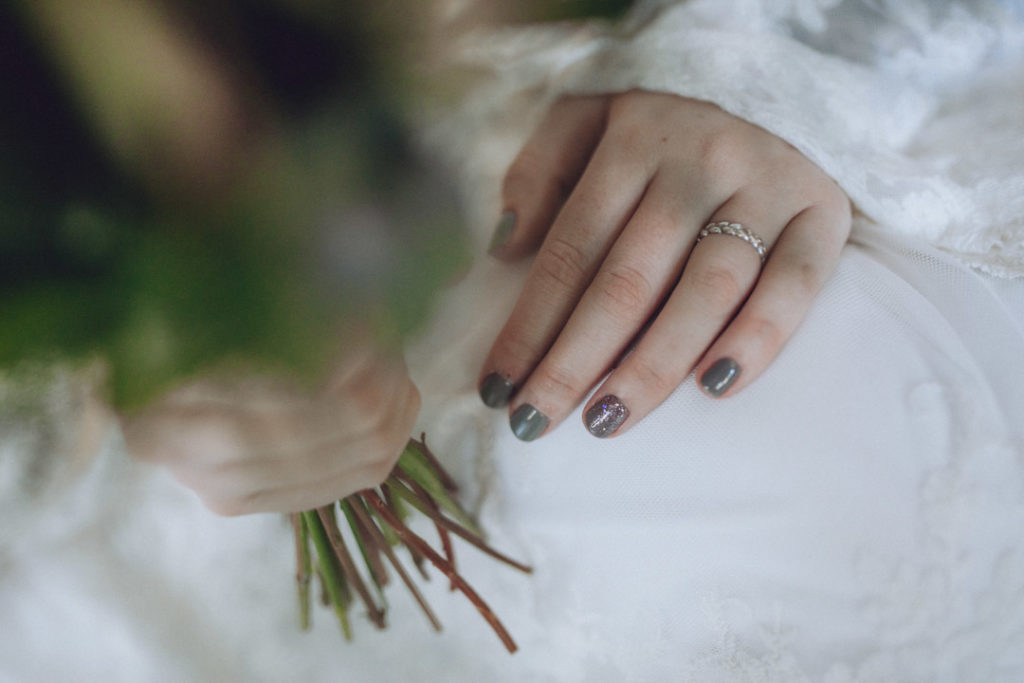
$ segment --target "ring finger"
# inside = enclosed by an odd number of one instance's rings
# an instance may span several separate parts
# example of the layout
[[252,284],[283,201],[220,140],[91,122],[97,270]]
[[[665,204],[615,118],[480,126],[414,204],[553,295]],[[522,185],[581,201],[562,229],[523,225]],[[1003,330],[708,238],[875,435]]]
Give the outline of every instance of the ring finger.
[[595,400],[584,413],[584,423],[594,436],[605,437],[622,431],[637,422],[665,400],[689,374],[708,347],[728,324],[755,285],[761,271],[762,257],[755,246],[759,237],[766,251],[775,242],[793,214],[765,209],[774,205],[787,206],[769,198],[741,192],[722,205],[711,218],[707,225],[741,226],[737,228],[726,227],[724,232],[708,234],[694,244],[680,280],[657,317],[631,354],[623,360],[595,394]]

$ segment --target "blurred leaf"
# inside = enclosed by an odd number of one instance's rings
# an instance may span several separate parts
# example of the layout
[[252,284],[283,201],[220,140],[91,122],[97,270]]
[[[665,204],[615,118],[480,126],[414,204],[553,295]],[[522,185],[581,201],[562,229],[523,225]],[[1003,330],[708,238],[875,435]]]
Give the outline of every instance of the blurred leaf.
[[[0,85],[0,94],[44,93],[38,110],[66,112],[60,119],[19,116],[14,108],[0,106],[0,139],[19,140],[18,154],[0,157],[0,367],[43,358],[106,358],[114,404],[123,410],[140,406],[175,384],[203,372],[282,373],[315,383],[338,354],[342,328],[360,320],[394,341],[415,328],[429,314],[431,298],[467,260],[458,204],[446,173],[425,162],[410,142],[403,106],[412,104],[379,70],[377,47],[354,38],[343,48],[333,47],[334,36],[358,31],[364,10],[337,12],[329,25],[315,27],[305,9],[290,16],[287,3],[263,6],[254,0],[233,4],[189,2],[183,4],[212,36],[223,28],[223,49],[257,75],[258,96],[285,113],[273,135],[225,191],[201,201],[179,196],[146,201],[132,175],[111,169],[79,120],[59,146],[44,146],[50,126],[75,117],[27,38],[19,33],[9,54],[0,49],[0,60],[15,76]],[[306,80],[292,88],[288,83],[300,71]],[[80,155],[73,164],[63,161],[63,153]]]
[[588,18],[618,19],[633,5],[633,0],[528,0],[512,4],[507,10],[509,20],[516,22],[540,22],[561,21]]

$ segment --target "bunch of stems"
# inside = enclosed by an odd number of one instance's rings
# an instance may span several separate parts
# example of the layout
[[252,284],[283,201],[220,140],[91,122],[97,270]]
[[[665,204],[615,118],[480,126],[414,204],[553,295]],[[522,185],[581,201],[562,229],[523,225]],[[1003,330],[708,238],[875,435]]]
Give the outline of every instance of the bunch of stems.
[[[492,548],[477,525],[456,501],[457,487],[427,446],[422,434],[420,440],[410,439],[388,479],[379,487],[358,492],[330,505],[290,515],[295,534],[300,624],[304,630],[311,626],[310,585],[315,574],[322,586],[321,600],[335,611],[346,640],[351,640],[350,608],[357,602],[362,604],[370,621],[379,629],[386,628],[387,605],[383,590],[391,581],[387,567],[388,563],[411,593],[434,629],[441,631],[440,623],[395,552],[396,547],[404,546],[421,576],[427,580],[426,563],[434,564],[447,578],[453,591],[458,590],[466,596],[496,633],[511,654],[517,646],[501,622],[487,604],[457,571],[451,535],[458,536],[481,551],[522,572],[530,573],[532,569]],[[405,524],[411,507],[432,521],[438,533],[440,553]],[[351,540],[347,542],[339,524],[339,511],[344,518]],[[354,544],[362,563],[361,571],[349,547]]]

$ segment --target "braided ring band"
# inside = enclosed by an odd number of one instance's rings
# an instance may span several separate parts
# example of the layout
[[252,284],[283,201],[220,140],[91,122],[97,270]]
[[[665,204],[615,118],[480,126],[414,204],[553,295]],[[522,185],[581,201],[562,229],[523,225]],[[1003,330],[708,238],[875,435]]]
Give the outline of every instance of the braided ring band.
[[727,235],[739,238],[746,242],[757,251],[762,263],[767,259],[767,249],[763,241],[757,234],[738,223],[725,221],[720,221],[711,223],[702,228],[697,237],[695,244],[708,235],[717,234]]

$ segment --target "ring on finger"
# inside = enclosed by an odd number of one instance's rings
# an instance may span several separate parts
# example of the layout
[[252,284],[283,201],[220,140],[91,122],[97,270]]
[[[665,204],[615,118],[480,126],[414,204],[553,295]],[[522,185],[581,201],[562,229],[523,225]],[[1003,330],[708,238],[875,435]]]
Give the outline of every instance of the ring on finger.
[[703,238],[709,235],[718,234],[727,235],[739,238],[748,243],[758,254],[762,263],[764,263],[767,257],[767,249],[762,238],[753,231],[743,226],[739,223],[726,221],[719,221],[710,223],[701,229],[697,237],[695,244],[700,242]]

